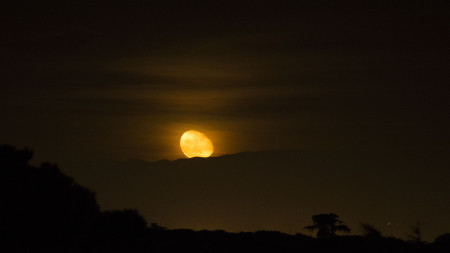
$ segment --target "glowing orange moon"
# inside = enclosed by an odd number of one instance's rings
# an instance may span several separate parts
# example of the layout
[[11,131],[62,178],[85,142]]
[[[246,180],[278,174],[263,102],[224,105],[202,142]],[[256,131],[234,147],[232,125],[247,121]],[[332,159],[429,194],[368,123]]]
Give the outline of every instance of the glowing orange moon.
[[188,158],[195,157],[208,157],[212,155],[214,148],[211,140],[204,134],[198,131],[190,130],[183,133],[180,140],[180,146],[182,151]]

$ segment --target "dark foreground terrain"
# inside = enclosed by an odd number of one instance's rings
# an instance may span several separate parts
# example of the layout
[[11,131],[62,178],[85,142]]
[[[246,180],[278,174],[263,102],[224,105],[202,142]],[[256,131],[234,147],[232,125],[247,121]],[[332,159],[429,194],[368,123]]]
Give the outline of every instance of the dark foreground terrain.
[[396,238],[384,237],[377,233],[369,233],[365,236],[334,236],[324,239],[318,239],[300,234],[290,235],[275,231],[267,231],[232,233],[221,231],[195,231],[187,229],[170,230],[153,223],[149,226],[139,213],[133,210],[102,211],[97,203],[94,192],[79,185],[72,178],[62,174],[56,165],[45,163],[37,167],[28,165],[33,153],[29,149],[18,150],[8,145],[1,145],[0,150],[0,202],[0,252],[7,252],[446,252],[450,252],[450,234],[442,234],[432,243],[424,243],[419,239],[407,242]]

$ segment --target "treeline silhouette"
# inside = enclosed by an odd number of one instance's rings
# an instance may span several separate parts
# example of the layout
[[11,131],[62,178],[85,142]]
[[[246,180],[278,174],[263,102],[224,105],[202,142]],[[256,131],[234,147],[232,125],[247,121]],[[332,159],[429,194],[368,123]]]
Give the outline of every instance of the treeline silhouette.
[[19,150],[9,145],[0,145],[0,152],[0,195],[0,252],[209,252],[358,252],[450,252],[450,233],[441,235],[432,243],[426,243],[420,240],[420,228],[418,232],[419,240],[405,241],[391,237],[383,237],[380,231],[369,224],[361,224],[362,228],[365,232],[363,236],[337,236],[336,232],[351,232],[349,228],[340,220],[338,215],[331,213],[311,216],[313,224],[304,228],[318,233],[315,238],[301,234],[291,235],[275,231],[267,231],[232,233],[221,231],[195,231],[188,229],[169,230],[152,222],[149,227],[137,210],[123,210],[101,211],[97,203],[94,192],[77,184],[72,178],[62,173],[55,164],[44,163],[38,167],[28,164],[34,153],[28,149]]

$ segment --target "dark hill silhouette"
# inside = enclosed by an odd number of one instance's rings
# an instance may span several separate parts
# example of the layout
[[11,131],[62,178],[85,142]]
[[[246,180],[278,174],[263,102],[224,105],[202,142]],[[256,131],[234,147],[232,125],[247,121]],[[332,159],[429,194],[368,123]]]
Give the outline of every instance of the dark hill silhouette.
[[[100,211],[93,192],[77,183],[70,177],[62,173],[56,165],[47,163],[37,166],[28,165],[33,153],[29,149],[18,150],[8,145],[0,145],[1,188],[0,229],[0,252],[153,252],[234,252],[320,252],[393,252],[449,252],[449,237],[446,233],[437,238],[434,244],[421,244],[406,242],[395,238],[378,236],[329,236],[319,239],[300,234],[290,235],[276,231],[266,231],[231,233],[220,230],[213,231],[205,230],[197,231],[189,229],[167,229],[154,223],[149,228],[143,217],[135,210],[130,209],[106,211]],[[186,162],[198,166],[201,173],[206,173],[201,164],[220,159],[229,159],[217,157],[211,160],[205,159],[180,160],[175,162],[181,164]],[[173,171],[182,172],[184,167],[168,169],[168,176],[174,176]],[[333,218],[331,223],[341,225],[336,214],[332,214]],[[138,163],[144,166],[149,165],[138,161],[129,161],[125,163]],[[125,180],[133,179],[138,183],[137,178],[129,177]],[[137,168],[138,173],[143,168]],[[254,154],[241,154],[245,156]]]
[[[360,153],[304,151],[267,151],[263,152],[247,152],[208,158],[179,159],[174,161],[165,160],[150,162],[140,160],[116,161],[89,164],[66,170],[79,181],[95,190],[100,204],[107,209],[137,208],[145,218],[165,225],[171,228],[189,227],[195,229],[223,229],[234,232],[264,229],[307,233],[302,228],[309,223],[311,214],[330,212],[338,213],[350,228],[358,228],[360,221],[369,221],[384,234],[389,236],[404,237],[418,218],[417,214],[426,217],[427,224],[442,224],[434,233],[430,233],[430,227],[425,227],[423,233],[424,240],[431,241],[438,235],[447,231],[446,214],[450,211],[445,193],[447,169],[433,166],[433,159],[405,153]],[[423,168],[437,177],[424,179],[419,169],[412,170],[413,166]],[[435,189],[435,193],[432,197],[420,187]],[[401,225],[387,227],[388,222]],[[416,184],[419,179],[421,183],[421,187]]]

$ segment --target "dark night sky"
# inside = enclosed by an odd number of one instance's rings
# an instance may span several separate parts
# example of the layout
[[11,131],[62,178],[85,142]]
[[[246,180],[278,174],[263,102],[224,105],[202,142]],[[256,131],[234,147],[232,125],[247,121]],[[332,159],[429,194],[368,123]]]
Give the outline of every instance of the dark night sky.
[[[86,1],[31,2],[19,1],[2,7],[1,42],[0,142],[35,149],[35,163],[47,160],[55,161],[69,174],[99,193],[99,200],[107,207],[121,207],[121,203],[112,204],[107,180],[95,180],[99,174],[108,172],[85,165],[107,161],[178,159],[184,157],[177,143],[184,130],[194,129],[202,131],[215,143],[215,156],[246,151],[285,150],[301,153],[305,151],[321,154],[315,161],[324,160],[327,168],[354,168],[344,172],[348,180],[360,182],[362,176],[380,173],[395,177],[386,187],[378,177],[368,181],[365,198],[384,205],[375,188],[383,188],[383,197],[391,191],[398,195],[393,200],[400,216],[405,215],[412,226],[419,217],[428,225],[428,240],[450,229],[450,219],[427,221],[450,211],[449,198],[444,192],[450,192],[448,159],[450,138],[449,65],[450,25],[448,4],[444,1],[389,1],[373,4],[345,4],[341,1],[309,1],[315,4],[279,1],[125,1],[121,4]],[[241,212],[242,226],[209,222],[220,219],[220,213],[210,212],[211,219],[196,228],[257,229],[281,229],[287,221],[266,214],[263,207],[257,217],[271,217],[273,223],[257,226],[258,219],[245,225],[245,218],[255,214],[251,207]],[[278,162],[269,162],[265,166],[295,178],[312,169],[312,162],[299,165],[299,159],[285,159],[275,151]],[[180,220],[191,216],[174,212],[163,217],[155,211],[145,218],[175,227],[195,225]],[[386,218],[381,210],[362,210],[343,213],[343,219],[355,222],[351,217],[374,217],[380,225]],[[423,203],[423,210],[412,211],[402,196],[412,192],[418,197],[407,200]],[[282,209],[295,195],[285,196],[281,190],[278,195],[291,199],[286,202],[274,197],[266,199]],[[157,210],[173,210],[178,204],[160,201]],[[255,174],[252,182],[266,182],[268,174]],[[347,206],[356,201],[351,193],[343,201]],[[259,163],[250,163],[247,156],[244,163],[253,171]],[[152,204],[136,201],[137,207],[145,210]],[[281,166],[302,170],[297,173],[284,171]],[[198,206],[197,215],[204,215],[208,209]],[[293,185],[289,191],[300,192],[305,189]],[[357,188],[343,185],[348,193]],[[308,217],[313,214],[305,212],[298,217]],[[310,208],[309,212],[330,210]],[[237,207],[242,202],[226,202]],[[293,214],[286,214],[289,220],[295,219]],[[221,160],[215,160],[219,169]],[[289,206],[301,207],[302,203]]]

